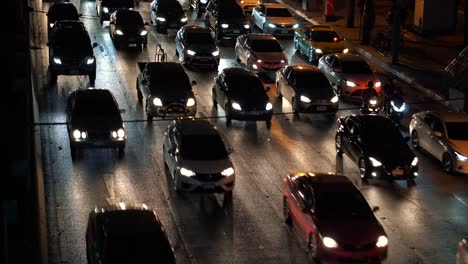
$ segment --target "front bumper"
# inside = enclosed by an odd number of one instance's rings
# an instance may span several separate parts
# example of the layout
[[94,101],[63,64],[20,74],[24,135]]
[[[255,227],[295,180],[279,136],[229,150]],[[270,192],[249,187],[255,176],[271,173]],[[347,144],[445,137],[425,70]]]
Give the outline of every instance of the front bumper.
[[77,148],[120,148],[125,147],[126,142],[126,138],[118,139],[114,139],[110,136],[110,132],[108,136],[98,135],[94,136],[88,135],[90,136],[86,139],[81,139],[77,140],[70,136],[70,139],[71,145]]
[[321,251],[320,258],[329,262],[339,262],[337,263],[349,262],[356,263],[354,262],[365,263],[379,263],[387,258],[387,247],[380,248],[373,246],[370,248],[365,247],[361,248],[338,248],[330,249],[321,247]]
[[250,121],[262,121],[260,120],[266,121],[270,121],[272,118],[272,111],[270,110],[247,111],[241,110],[242,111],[232,109],[230,111],[230,118],[237,120]]
[[199,56],[197,55],[193,56],[185,55],[184,58],[184,63],[190,65],[204,67],[202,66],[214,67],[218,65],[219,65],[220,59],[220,57],[218,56],[211,56],[213,55],[205,56]]
[[196,105],[189,107],[185,106],[181,104],[170,104],[163,106],[154,106],[152,103],[149,108],[148,106],[147,113],[153,116],[160,116],[158,117],[172,116],[176,117],[177,116],[195,116],[196,114],[197,107]]
[[230,28],[224,29],[220,28],[219,31],[219,37],[223,39],[234,39],[241,35],[248,34],[250,33],[250,29],[245,29],[242,25],[242,28]]
[[162,21],[156,20],[156,25],[157,29],[164,29],[162,30],[169,29],[179,29],[187,24],[187,22],[175,21]]
[[309,103],[306,103],[301,101],[300,104],[300,112],[307,113],[336,113],[338,109],[338,103],[331,103],[330,100],[317,100]]
[[228,177],[220,175],[219,173],[211,174],[197,174],[192,177],[182,176],[178,170],[176,176],[177,179],[176,184],[178,184],[178,188],[183,191],[188,192],[216,193],[228,192],[233,190],[235,183],[235,174]]
[[277,28],[272,28],[268,27],[264,28],[267,30],[263,33],[265,33],[277,36],[293,36],[295,32],[295,28],[294,30],[292,26],[283,27],[279,26],[275,27]]
[[455,159],[454,162],[453,167],[453,171],[459,173],[464,174],[468,174],[468,161],[462,161]]
[[121,46],[128,46],[132,44],[138,45],[142,45],[147,44],[147,35],[143,36],[128,36],[124,35],[120,36],[118,35],[114,35],[114,40]]
[[96,71],[96,62],[92,63],[93,64],[88,64],[80,62],[70,63],[64,62],[61,64],[57,64],[53,62],[51,62],[50,67],[51,70],[54,74],[59,75],[95,75]]
[[275,72],[287,65],[287,64],[285,61],[284,63],[278,62],[263,62],[261,63],[252,63],[251,65],[251,69],[256,72],[270,72],[274,71]]
[[321,49],[322,51],[322,53],[318,53],[314,51],[316,50],[314,48],[313,56],[314,60],[319,60],[322,56],[334,53],[343,53],[343,49],[335,50],[327,50]]
[[368,177],[375,178],[385,178],[393,180],[406,180],[415,178],[417,175],[418,170],[418,166],[399,166],[390,168],[386,168],[383,164],[382,166],[374,167],[371,166],[370,172],[370,176]]
[[[342,88],[343,94],[341,94],[347,98],[348,98],[354,102],[361,102],[362,100],[362,94],[367,88],[366,84],[357,84],[357,86],[353,87],[347,86],[345,82],[343,85],[342,83]],[[379,88],[374,88],[378,95],[380,96],[381,94],[381,87],[377,87]]]

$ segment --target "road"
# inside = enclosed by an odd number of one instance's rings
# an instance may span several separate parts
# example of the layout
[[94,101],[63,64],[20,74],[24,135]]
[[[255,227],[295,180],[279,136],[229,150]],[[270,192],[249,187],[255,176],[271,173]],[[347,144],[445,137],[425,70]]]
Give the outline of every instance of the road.
[[[142,106],[138,102],[135,88],[136,76],[136,62],[153,60],[157,42],[166,50],[170,61],[175,61],[174,41],[175,31],[165,35],[158,34],[151,27],[148,47],[142,51],[132,49],[116,51],[110,39],[107,27],[101,27],[94,8],[94,1],[74,0],[93,41],[99,44],[95,51],[97,62],[97,75],[95,87],[109,89],[114,94],[123,113],[128,138],[125,157],[120,161],[111,150],[86,150],[81,160],[72,162],[65,122],[65,104],[68,93],[78,88],[83,89],[88,86],[88,77],[60,76],[57,85],[50,85],[47,76],[48,59],[46,17],[43,12],[36,12],[34,48],[32,52],[34,89],[39,115],[36,131],[40,133],[44,167],[50,263],[86,263],[85,234],[88,213],[95,207],[105,206],[112,202],[145,203],[157,213],[175,247],[178,263],[302,263],[311,262],[295,229],[290,229],[284,224],[282,216],[281,178],[289,173],[301,171],[327,171],[343,173],[359,187],[371,206],[378,206],[377,216],[389,236],[389,254],[385,263],[454,263],[457,242],[468,235],[468,178],[447,175],[436,160],[425,153],[417,151],[420,163],[419,175],[414,186],[407,186],[405,181],[391,182],[384,180],[371,180],[369,185],[361,184],[357,167],[349,158],[336,158],[334,143],[336,123],[318,115],[302,115],[298,118],[291,114],[291,105],[286,101],[277,100],[274,84],[265,77],[265,86],[273,87],[269,93],[276,114],[269,131],[264,123],[234,121],[230,127],[226,127],[223,111],[213,109],[211,101],[211,89],[216,73],[187,69],[190,79],[199,82],[194,88],[198,105],[198,117],[220,117],[211,119],[226,140],[235,150],[231,157],[235,166],[237,178],[232,208],[222,207],[222,198],[194,194],[176,195],[170,178],[165,177],[162,161],[162,137],[169,120],[155,120],[147,124]],[[441,106],[415,103],[431,100],[410,87],[404,87],[405,96],[412,104],[403,123],[402,133],[407,134],[407,123],[412,112]],[[231,66],[239,66],[235,60],[232,46],[222,46],[220,69]],[[291,64],[306,64],[305,58],[295,54],[291,40],[281,40]],[[355,106],[341,103],[337,117],[357,113]],[[138,8],[143,16],[148,19],[148,3],[142,2]],[[48,11],[49,2],[36,5],[35,10]],[[200,23],[189,14],[190,23]],[[389,75],[377,68],[382,78]]]

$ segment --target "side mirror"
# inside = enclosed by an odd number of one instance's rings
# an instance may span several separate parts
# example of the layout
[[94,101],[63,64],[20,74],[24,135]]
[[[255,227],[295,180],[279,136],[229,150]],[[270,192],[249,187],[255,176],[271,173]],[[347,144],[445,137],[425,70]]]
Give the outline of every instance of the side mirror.
[[267,92],[269,92],[271,89],[271,87],[266,87],[265,90]]
[[376,212],[380,210],[381,209],[377,206],[374,206],[372,209],[373,212]]
[[197,83],[194,79],[193,81],[192,79],[191,84],[193,86],[197,85]]
[[95,48],[99,46],[99,44],[95,42],[92,44],[93,49],[94,48]]
[[438,138],[442,138],[442,132],[438,131],[434,131],[433,134],[434,136]]

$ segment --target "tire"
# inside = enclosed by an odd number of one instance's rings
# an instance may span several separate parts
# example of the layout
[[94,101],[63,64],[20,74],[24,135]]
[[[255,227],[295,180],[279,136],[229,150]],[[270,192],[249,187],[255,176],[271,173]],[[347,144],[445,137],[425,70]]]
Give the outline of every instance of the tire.
[[101,16],[100,18],[100,24],[102,27],[103,24],[103,20]]
[[267,129],[270,129],[271,127],[271,120],[266,120],[265,123],[266,121],[266,125]]
[[297,102],[295,97],[293,97],[292,100],[292,108],[294,115],[297,115],[295,116],[299,115],[300,109],[300,107]]
[[137,79],[136,84],[137,96],[138,102],[141,102],[143,98],[143,96],[141,92],[138,88],[138,81]]
[[79,149],[76,147],[72,145],[70,145],[70,148],[72,160],[78,160],[79,158]]
[[288,226],[292,225],[292,220],[290,211],[289,207],[287,203],[287,199],[285,196],[283,199],[283,213],[284,221]]
[[216,97],[216,93],[214,89],[212,91],[212,103],[214,108],[216,109],[218,104],[217,103]]
[[152,122],[153,118],[154,117],[150,114],[147,114],[147,122]]
[[317,240],[315,235],[314,234],[310,234],[307,243],[307,247],[308,251],[312,258],[315,264],[316,263],[320,263],[320,261],[318,259],[318,253]]
[[450,174],[453,173],[453,160],[450,154],[448,153],[444,153],[442,160],[442,164],[444,171]]
[[360,177],[362,180],[367,180],[368,178],[368,166],[364,158],[360,158],[358,164],[359,169]]
[[419,139],[418,133],[415,131],[413,131],[411,135],[411,143],[414,149],[418,149],[420,148]]
[[93,73],[88,75],[89,78],[89,82],[90,86],[94,86],[95,85],[96,73]]
[[178,58],[180,55],[177,49],[175,49],[175,54]]
[[341,156],[342,156],[343,152],[342,147],[342,139],[340,135],[338,133],[335,138],[336,155]]
[[225,107],[224,111],[225,109],[226,121],[226,125],[229,126],[231,125],[232,121],[232,119],[230,115],[229,104],[226,104]]

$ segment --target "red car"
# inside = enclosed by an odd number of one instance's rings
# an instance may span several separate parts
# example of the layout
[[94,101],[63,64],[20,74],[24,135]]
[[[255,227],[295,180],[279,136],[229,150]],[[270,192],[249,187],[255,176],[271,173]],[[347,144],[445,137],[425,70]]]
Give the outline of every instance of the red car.
[[284,204],[284,214],[285,222],[289,225],[295,224],[305,241],[308,249],[313,258],[317,260],[336,261],[360,261],[378,263],[387,258],[388,241],[385,231],[373,213],[377,208],[371,209],[366,200],[359,190],[347,177],[328,173],[315,173],[309,172],[290,175],[284,178],[282,191]]

